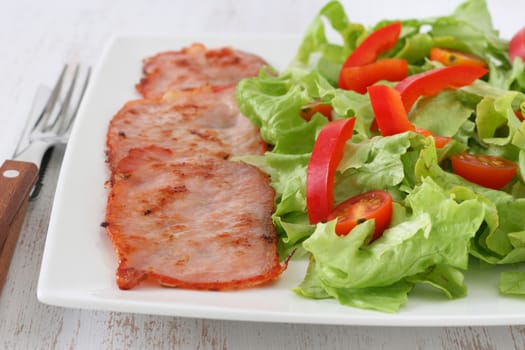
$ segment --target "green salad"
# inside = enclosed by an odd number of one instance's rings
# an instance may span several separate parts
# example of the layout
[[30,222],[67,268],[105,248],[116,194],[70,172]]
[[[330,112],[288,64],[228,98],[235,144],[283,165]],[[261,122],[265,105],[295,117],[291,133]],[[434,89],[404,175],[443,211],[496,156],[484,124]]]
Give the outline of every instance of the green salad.
[[[256,77],[242,80],[237,89],[237,99],[241,112],[260,128],[261,135],[270,146],[266,155],[242,157],[243,161],[253,164],[269,175],[276,194],[276,206],[273,221],[279,236],[279,252],[283,259],[293,253],[310,261],[304,280],[293,290],[300,295],[315,299],[335,298],[343,305],[387,312],[397,312],[417,284],[425,284],[442,292],[445,298],[455,299],[468,295],[463,273],[472,265],[505,265],[507,271],[500,273],[499,292],[503,294],[525,294],[525,204],[525,123],[521,122],[525,111],[525,66],[522,58],[509,53],[509,41],[502,39],[494,28],[484,0],[467,0],[448,16],[422,19],[385,20],[370,28],[353,21],[339,2],[333,1],[323,7],[306,32],[295,58],[281,75],[267,68]],[[348,232],[338,232],[341,216],[327,215],[313,196],[327,197],[326,205],[335,207],[369,191],[387,193],[391,199],[387,226],[377,233],[378,218],[358,218]],[[350,59],[375,32],[389,26],[400,28],[389,45],[379,42],[380,49],[369,58],[349,64]],[[488,159],[488,185],[477,180],[485,170],[470,170],[471,179],[452,163],[459,155],[471,155],[483,163]],[[458,65],[484,67],[480,77],[457,85],[450,73],[428,77],[432,73]],[[323,140],[323,130],[352,119],[351,132],[338,146]],[[398,96],[405,98],[401,85],[414,82],[420,77],[431,79],[415,89],[417,101],[400,109]],[[315,169],[316,152],[326,152],[332,147],[341,154],[327,162],[333,171]],[[504,161],[513,165],[514,172],[500,184],[491,187],[492,182],[508,175],[490,169]],[[375,99],[371,92],[378,86],[395,97],[386,107],[380,105],[390,94]],[[328,185],[316,194],[312,179],[317,170]],[[402,64],[401,78],[384,71],[391,64]],[[351,88],[364,68],[365,83],[363,90]],[[391,116],[406,116],[403,126]],[[386,132],[393,124],[395,131]]]

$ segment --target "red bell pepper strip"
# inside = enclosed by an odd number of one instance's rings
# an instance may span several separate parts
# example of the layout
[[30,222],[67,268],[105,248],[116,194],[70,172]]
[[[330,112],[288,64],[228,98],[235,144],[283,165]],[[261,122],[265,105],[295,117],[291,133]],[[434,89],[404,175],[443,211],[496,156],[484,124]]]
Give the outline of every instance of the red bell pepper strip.
[[434,135],[428,130],[417,128],[409,121],[407,113],[405,109],[399,92],[392,88],[385,85],[375,85],[369,87],[368,91],[373,111],[375,116],[375,120],[380,131],[383,136],[389,136],[408,131],[414,131],[426,137],[431,136],[433,137],[437,148],[443,148],[451,139],[448,137]]
[[381,80],[394,81],[399,81],[407,77],[408,73],[408,64],[406,60],[392,58],[388,59],[384,59],[373,63],[360,66],[342,68],[339,79],[339,88],[347,90],[351,90],[360,93],[366,93],[367,87]]
[[446,67],[433,69],[423,73],[413,75],[399,82],[394,88],[400,93],[406,112],[410,111],[413,105],[420,96],[433,96],[447,88],[458,88],[468,85],[488,72],[486,68],[471,66],[450,66]]
[[328,104],[318,103],[314,102],[314,103],[304,106],[302,108],[300,112],[300,116],[306,121],[310,121],[313,116],[317,113],[319,113],[325,116],[328,120],[332,120],[332,106]]
[[385,85],[376,85],[368,87],[368,91],[372,107],[379,130],[383,136],[389,136],[411,130],[411,131],[415,131],[415,127],[409,120],[400,95],[395,89]]
[[353,128],[356,120],[354,116],[353,118],[344,119],[330,122],[320,132],[314,145],[311,157],[307,168],[306,191],[306,201],[310,223],[315,224],[319,222],[325,221],[333,208],[334,200],[334,195],[333,191],[335,174],[337,167],[343,156],[345,143],[350,139],[353,133]]
[[511,61],[512,63],[516,57],[521,57],[524,62],[525,60],[525,27],[524,27],[516,33],[511,39],[509,43],[509,57]]
[[371,33],[348,57],[343,65],[343,68],[363,65],[372,63],[376,61],[380,54],[385,52],[394,48],[399,38],[402,26],[401,22],[395,22],[385,26]]

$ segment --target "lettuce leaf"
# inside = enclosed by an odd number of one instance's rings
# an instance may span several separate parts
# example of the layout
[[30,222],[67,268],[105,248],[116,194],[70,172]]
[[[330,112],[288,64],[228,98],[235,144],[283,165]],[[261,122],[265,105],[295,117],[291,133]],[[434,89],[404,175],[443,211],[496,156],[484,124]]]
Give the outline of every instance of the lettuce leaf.
[[[470,242],[484,218],[484,209],[474,198],[456,202],[453,193],[446,192],[428,177],[408,195],[403,203],[395,205],[393,222],[380,238],[372,243],[369,242],[374,226],[373,220],[365,221],[345,236],[335,235],[335,221],[324,224],[318,224],[312,236],[303,243],[304,248],[312,254],[313,258],[311,264],[316,264],[311,269],[308,278],[300,288],[306,293],[304,289],[324,290],[328,294],[340,299],[345,297],[345,303],[353,305],[349,298],[358,296],[357,290],[366,295],[370,290],[375,290],[375,296],[382,287],[382,296],[386,301],[384,305],[379,299],[374,300],[373,308],[391,312],[393,300],[397,301],[396,309],[406,301],[406,295],[415,283],[427,283],[440,289],[450,298],[463,296],[465,292],[462,275],[458,269],[467,269]],[[392,299],[391,290],[395,290],[396,297]],[[404,296],[399,298],[400,289],[404,291]]]
[[452,37],[461,42],[467,48],[469,52],[488,61],[495,58],[506,63],[507,67],[509,66],[507,53],[508,43],[499,37],[499,32],[493,28],[492,20],[485,1],[483,0],[468,0],[458,6],[451,15],[438,18],[432,23],[432,32],[435,37]]
[[525,271],[511,271],[507,272],[502,272],[500,276],[499,287],[500,293],[506,294],[525,295]]
[[389,286],[364,288],[334,288],[318,279],[316,271],[316,265],[312,257],[304,279],[294,290],[297,294],[314,299],[322,299],[335,298],[343,305],[392,313],[397,312],[402,305],[408,300],[408,294],[413,287],[413,283],[402,281]]
[[[369,28],[351,21],[340,2],[333,0],[324,6],[308,28],[295,58],[281,75],[263,69],[258,77],[241,80],[237,88],[237,99],[240,111],[259,127],[263,138],[271,147],[264,156],[246,156],[239,159],[255,165],[269,174],[276,193],[276,209],[272,217],[279,236],[279,254],[284,258],[298,248],[310,256],[309,266],[303,282],[294,289],[299,295],[316,299],[334,298],[343,305],[394,313],[401,308],[416,285],[430,286],[450,299],[464,297],[467,292],[463,273],[472,257],[493,265],[513,264],[525,261],[525,128],[514,112],[518,110],[525,112],[525,65],[520,58],[510,63],[507,53],[508,42],[494,29],[485,0],[467,0],[448,16],[404,20],[400,39],[396,47],[382,56],[404,58],[410,63],[410,74],[434,68],[437,64],[428,60],[428,53],[433,46],[461,50],[484,58],[490,66],[489,76],[461,89],[443,91],[435,96],[420,99],[408,116],[416,126],[455,139],[444,148],[436,150],[433,140],[412,131],[384,138],[371,128],[374,118],[368,95],[336,89],[340,69],[347,56],[375,29],[393,21],[382,21]],[[357,116],[352,139],[346,145],[335,179],[335,201],[339,202],[367,190],[380,189],[388,191],[394,197],[394,212],[391,225],[378,240],[369,241],[375,226],[373,220],[364,221],[345,236],[335,235],[334,221],[312,225],[308,222],[306,202],[306,172],[311,152],[317,136],[328,120],[318,113],[308,122],[300,117],[301,108],[312,103],[329,103],[333,108],[333,120]],[[477,153],[502,156],[516,162],[519,170],[514,180],[502,190],[487,189],[469,182],[454,174],[447,159],[449,155],[466,150]],[[525,272],[511,271],[501,274],[500,291],[506,294],[525,294]]]
[[[397,206],[393,225],[384,232],[383,236],[371,244],[367,244],[371,229],[365,230],[366,226],[343,237],[322,233],[334,228],[328,225],[321,226],[323,230],[317,229],[314,233],[303,245],[307,250],[311,251],[320,264],[326,264],[325,269],[320,271],[336,285],[352,287],[363,287],[388,285],[397,281],[403,277],[423,272],[431,265],[443,263],[463,269],[467,267],[469,242],[476,232],[484,215],[483,207],[474,200],[467,200],[460,203],[455,202],[452,194],[447,193],[430,179],[425,179],[404,201],[405,206],[401,208]],[[469,218],[468,222],[458,221],[458,217]],[[332,240],[339,242],[328,249]],[[333,271],[344,271],[345,273],[337,273]]]
[[416,175],[420,178],[432,178],[437,184],[450,191],[454,191],[459,198],[477,197],[477,201],[484,207],[485,216],[483,225],[474,239],[471,252],[475,256],[489,263],[496,264],[514,263],[525,260],[525,245],[522,239],[525,226],[525,216],[519,213],[525,212],[525,198],[516,198],[511,194],[504,191],[490,189],[471,183],[452,173],[445,171],[438,165],[435,153],[432,147],[428,147],[421,152],[421,156],[416,165]]

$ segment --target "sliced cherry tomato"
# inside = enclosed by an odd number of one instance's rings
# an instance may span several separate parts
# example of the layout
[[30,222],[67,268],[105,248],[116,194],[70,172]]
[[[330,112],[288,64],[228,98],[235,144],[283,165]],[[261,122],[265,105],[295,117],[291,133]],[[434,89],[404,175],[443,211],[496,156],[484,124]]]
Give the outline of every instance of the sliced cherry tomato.
[[337,167],[343,156],[345,142],[351,138],[355,121],[355,117],[347,119],[333,121],[327,124],[320,132],[314,145],[311,157],[307,168],[306,191],[306,198],[309,220],[312,225],[326,220],[333,207],[334,199],[333,191],[335,174]]
[[399,38],[402,26],[401,22],[395,22],[385,26],[371,33],[348,57],[342,67],[351,67],[369,64],[375,62],[379,56],[381,54],[394,48]]
[[446,66],[462,65],[479,67],[486,68],[487,66],[486,62],[480,58],[469,54],[458,51],[439,48],[431,48],[429,56],[430,60],[436,61],[441,63]]
[[375,228],[372,240],[379,238],[383,232],[390,224],[392,213],[392,198],[389,193],[381,190],[374,190],[353,197],[339,204],[329,215],[328,220],[332,220],[337,218],[337,221],[335,230],[338,235],[346,235],[357,225],[367,220],[371,219],[375,219]]
[[378,128],[383,136],[389,136],[411,130],[414,131],[415,127],[409,120],[400,95],[395,89],[385,85],[376,85],[368,87],[368,91],[372,108],[373,109]]
[[328,120],[332,120],[332,109],[331,105],[327,104],[317,103],[313,103],[308,105],[307,105],[302,108],[300,114],[302,118],[308,121],[317,113],[320,113],[325,116]]
[[512,63],[516,57],[521,57],[525,62],[525,27],[524,27],[513,36],[509,43],[509,57],[511,61]]
[[410,111],[413,105],[420,96],[433,96],[448,88],[459,88],[471,84],[472,82],[486,74],[488,70],[484,68],[471,66],[452,66],[429,70],[423,73],[412,75],[398,83],[395,88],[401,95],[406,111]]
[[339,79],[339,88],[347,90],[351,90],[360,93],[366,93],[366,88],[381,80],[394,81],[399,81],[407,77],[408,73],[408,62],[402,59],[389,58],[378,61],[374,63],[359,66],[342,68]]
[[517,169],[517,165],[513,162],[501,157],[486,155],[478,155],[465,153],[461,153],[451,157],[451,161],[454,172],[469,181],[488,188],[499,189],[509,183],[516,173]]

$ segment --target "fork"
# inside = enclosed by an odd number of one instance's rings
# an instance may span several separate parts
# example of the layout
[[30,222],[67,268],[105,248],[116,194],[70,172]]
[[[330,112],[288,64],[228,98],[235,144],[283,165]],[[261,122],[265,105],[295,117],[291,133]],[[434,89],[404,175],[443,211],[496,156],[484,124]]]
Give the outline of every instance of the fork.
[[[3,285],[20,231],[28,204],[29,197],[34,198],[38,195],[39,186],[35,186],[43,175],[41,164],[45,153],[56,144],[66,143],[90,77],[90,68],[86,68],[86,73],[81,76],[81,66],[72,67],[65,65],[42,110],[36,109],[37,114],[31,114],[14,153],[13,159],[5,161],[0,168],[0,292]],[[37,99],[42,94],[36,95],[33,108]]]

